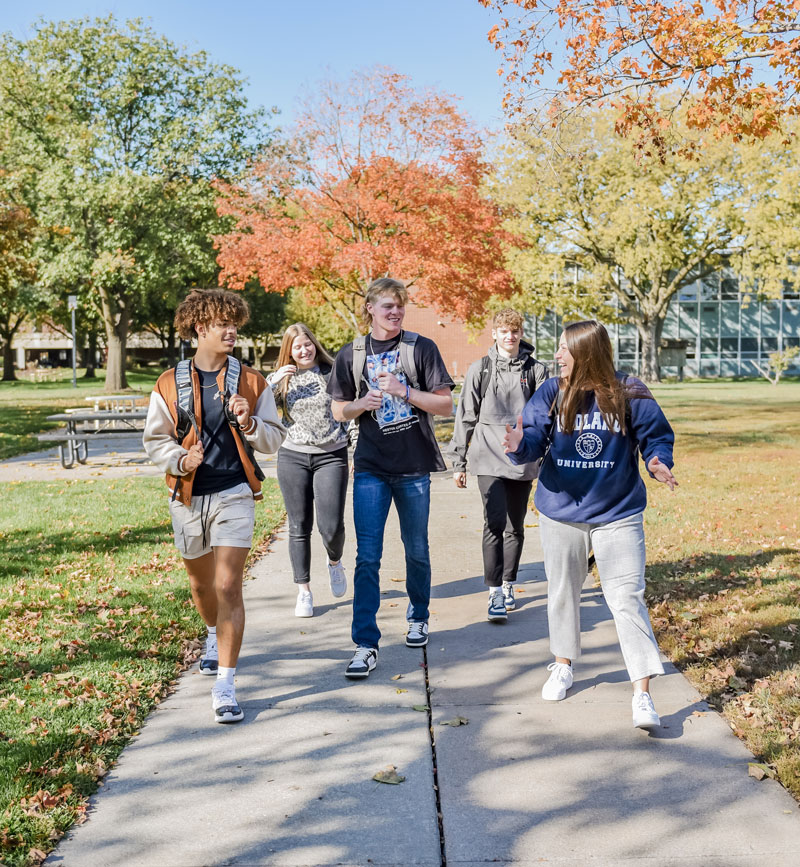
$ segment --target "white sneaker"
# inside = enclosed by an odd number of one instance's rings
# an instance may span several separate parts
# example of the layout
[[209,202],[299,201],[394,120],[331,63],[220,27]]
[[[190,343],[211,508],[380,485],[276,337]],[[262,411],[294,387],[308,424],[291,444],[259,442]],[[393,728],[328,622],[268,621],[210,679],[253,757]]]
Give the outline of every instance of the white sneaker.
[[645,729],[660,727],[661,724],[659,716],[655,710],[651,695],[647,692],[641,691],[634,693],[632,700],[632,706],[633,726]]
[[570,664],[554,662],[547,667],[551,673],[548,679],[542,688],[542,699],[549,701],[558,701],[563,700],[566,696],[567,691],[573,684],[573,672]]
[[334,597],[342,597],[346,593],[347,587],[347,580],[345,570],[340,560],[336,565],[328,563],[328,567],[331,591]]
[[214,711],[215,721],[223,724],[237,722],[243,719],[244,714],[235,697],[235,692],[233,686],[215,686],[212,690],[212,707]]
[[514,584],[510,582],[503,582],[502,587],[502,591],[506,610],[509,611],[514,610],[515,606]]
[[204,675],[212,675],[216,676],[218,668],[218,653],[217,638],[216,634],[208,634],[206,640],[205,649],[199,663],[199,672]]
[[298,594],[295,609],[295,617],[304,617],[304,618],[313,616],[313,600],[312,593],[308,590],[300,590]]

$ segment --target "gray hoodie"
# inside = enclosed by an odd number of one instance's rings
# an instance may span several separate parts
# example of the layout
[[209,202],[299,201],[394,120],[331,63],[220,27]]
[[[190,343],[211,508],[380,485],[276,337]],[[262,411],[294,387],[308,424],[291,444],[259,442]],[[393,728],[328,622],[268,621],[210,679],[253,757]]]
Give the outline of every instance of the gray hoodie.
[[[538,476],[539,462],[514,466],[506,456],[502,447],[506,423],[513,426],[530,396],[522,382],[523,365],[533,350],[529,344],[522,343],[518,355],[510,359],[500,356],[494,344],[489,350],[491,376],[485,395],[481,401],[481,374],[484,362],[480,358],[469,367],[463,385],[456,415],[454,432],[449,450],[454,472],[466,472],[468,452],[470,473],[474,474],[521,480],[532,480]],[[534,360],[534,377],[536,389],[549,377],[547,369],[541,362]]]

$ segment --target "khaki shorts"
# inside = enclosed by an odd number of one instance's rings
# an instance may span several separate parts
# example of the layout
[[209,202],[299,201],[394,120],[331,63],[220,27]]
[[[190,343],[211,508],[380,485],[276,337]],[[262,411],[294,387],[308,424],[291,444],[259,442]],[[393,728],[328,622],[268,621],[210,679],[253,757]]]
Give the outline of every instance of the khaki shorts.
[[203,556],[216,547],[222,546],[251,548],[254,525],[254,502],[253,493],[248,484],[244,483],[217,493],[193,497],[189,508],[178,500],[170,501],[169,507],[173,525],[175,544],[184,559],[195,559]]

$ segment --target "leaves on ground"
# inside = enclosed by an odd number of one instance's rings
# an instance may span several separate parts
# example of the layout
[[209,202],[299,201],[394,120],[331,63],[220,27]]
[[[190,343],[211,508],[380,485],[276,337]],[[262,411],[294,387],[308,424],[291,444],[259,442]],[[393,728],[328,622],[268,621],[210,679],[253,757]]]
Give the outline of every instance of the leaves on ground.
[[417,704],[419,705],[413,705],[412,708],[413,710],[421,712],[425,712],[429,710],[430,709],[428,705],[421,705]]
[[402,679],[403,675],[402,674],[398,674],[391,677],[391,680],[396,681]]
[[373,775],[372,779],[377,782],[386,784],[397,785],[405,781],[405,776],[398,775],[396,766],[390,765],[385,769],[380,771]]
[[752,762],[748,764],[748,776],[755,778],[757,780],[762,780],[768,777],[774,779],[776,777],[774,769],[767,764]]
[[440,722],[439,725],[456,727],[461,726],[468,725],[469,721],[466,717],[458,716],[450,720]]

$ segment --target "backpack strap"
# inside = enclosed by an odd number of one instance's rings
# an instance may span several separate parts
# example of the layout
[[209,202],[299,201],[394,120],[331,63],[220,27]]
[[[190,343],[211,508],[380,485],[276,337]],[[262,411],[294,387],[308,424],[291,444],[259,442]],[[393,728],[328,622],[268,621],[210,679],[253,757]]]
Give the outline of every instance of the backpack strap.
[[200,442],[200,432],[194,414],[194,400],[191,370],[191,359],[186,359],[179,362],[174,373],[177,398],[176,440],[181,444],[193,426]]
[[419,336],[416,332],[403,331],[399,348],[400,352],[399,356],[401,367],[405,374],[408,382],[412,388],[419,389],[419,383],[418,374],[414,357],[414,349]]
[[265,478],[264,473],[255,458],[253,447],[246,438],[238,422],[236,415],[229,409],[229,402],[232,395],[239,393],[239,385],[242,371],[241,364],[235,356],[228,355],[225,376],[225,391],[223,405],[226,418],[234,432],[238,437],[245,452],[252,465],[256,477],[262,482]]
[[356,399],[361,398],[364,371],[366,363],[366,338],[363,334],[354,339],[352,346],[352,369],[355,388]]
[[481,361],[480,378],[480,396],[481,404],[487,392],[489,384],[491,380],[492,370],[493,366],[491,357],[487,355],[482,357]]

